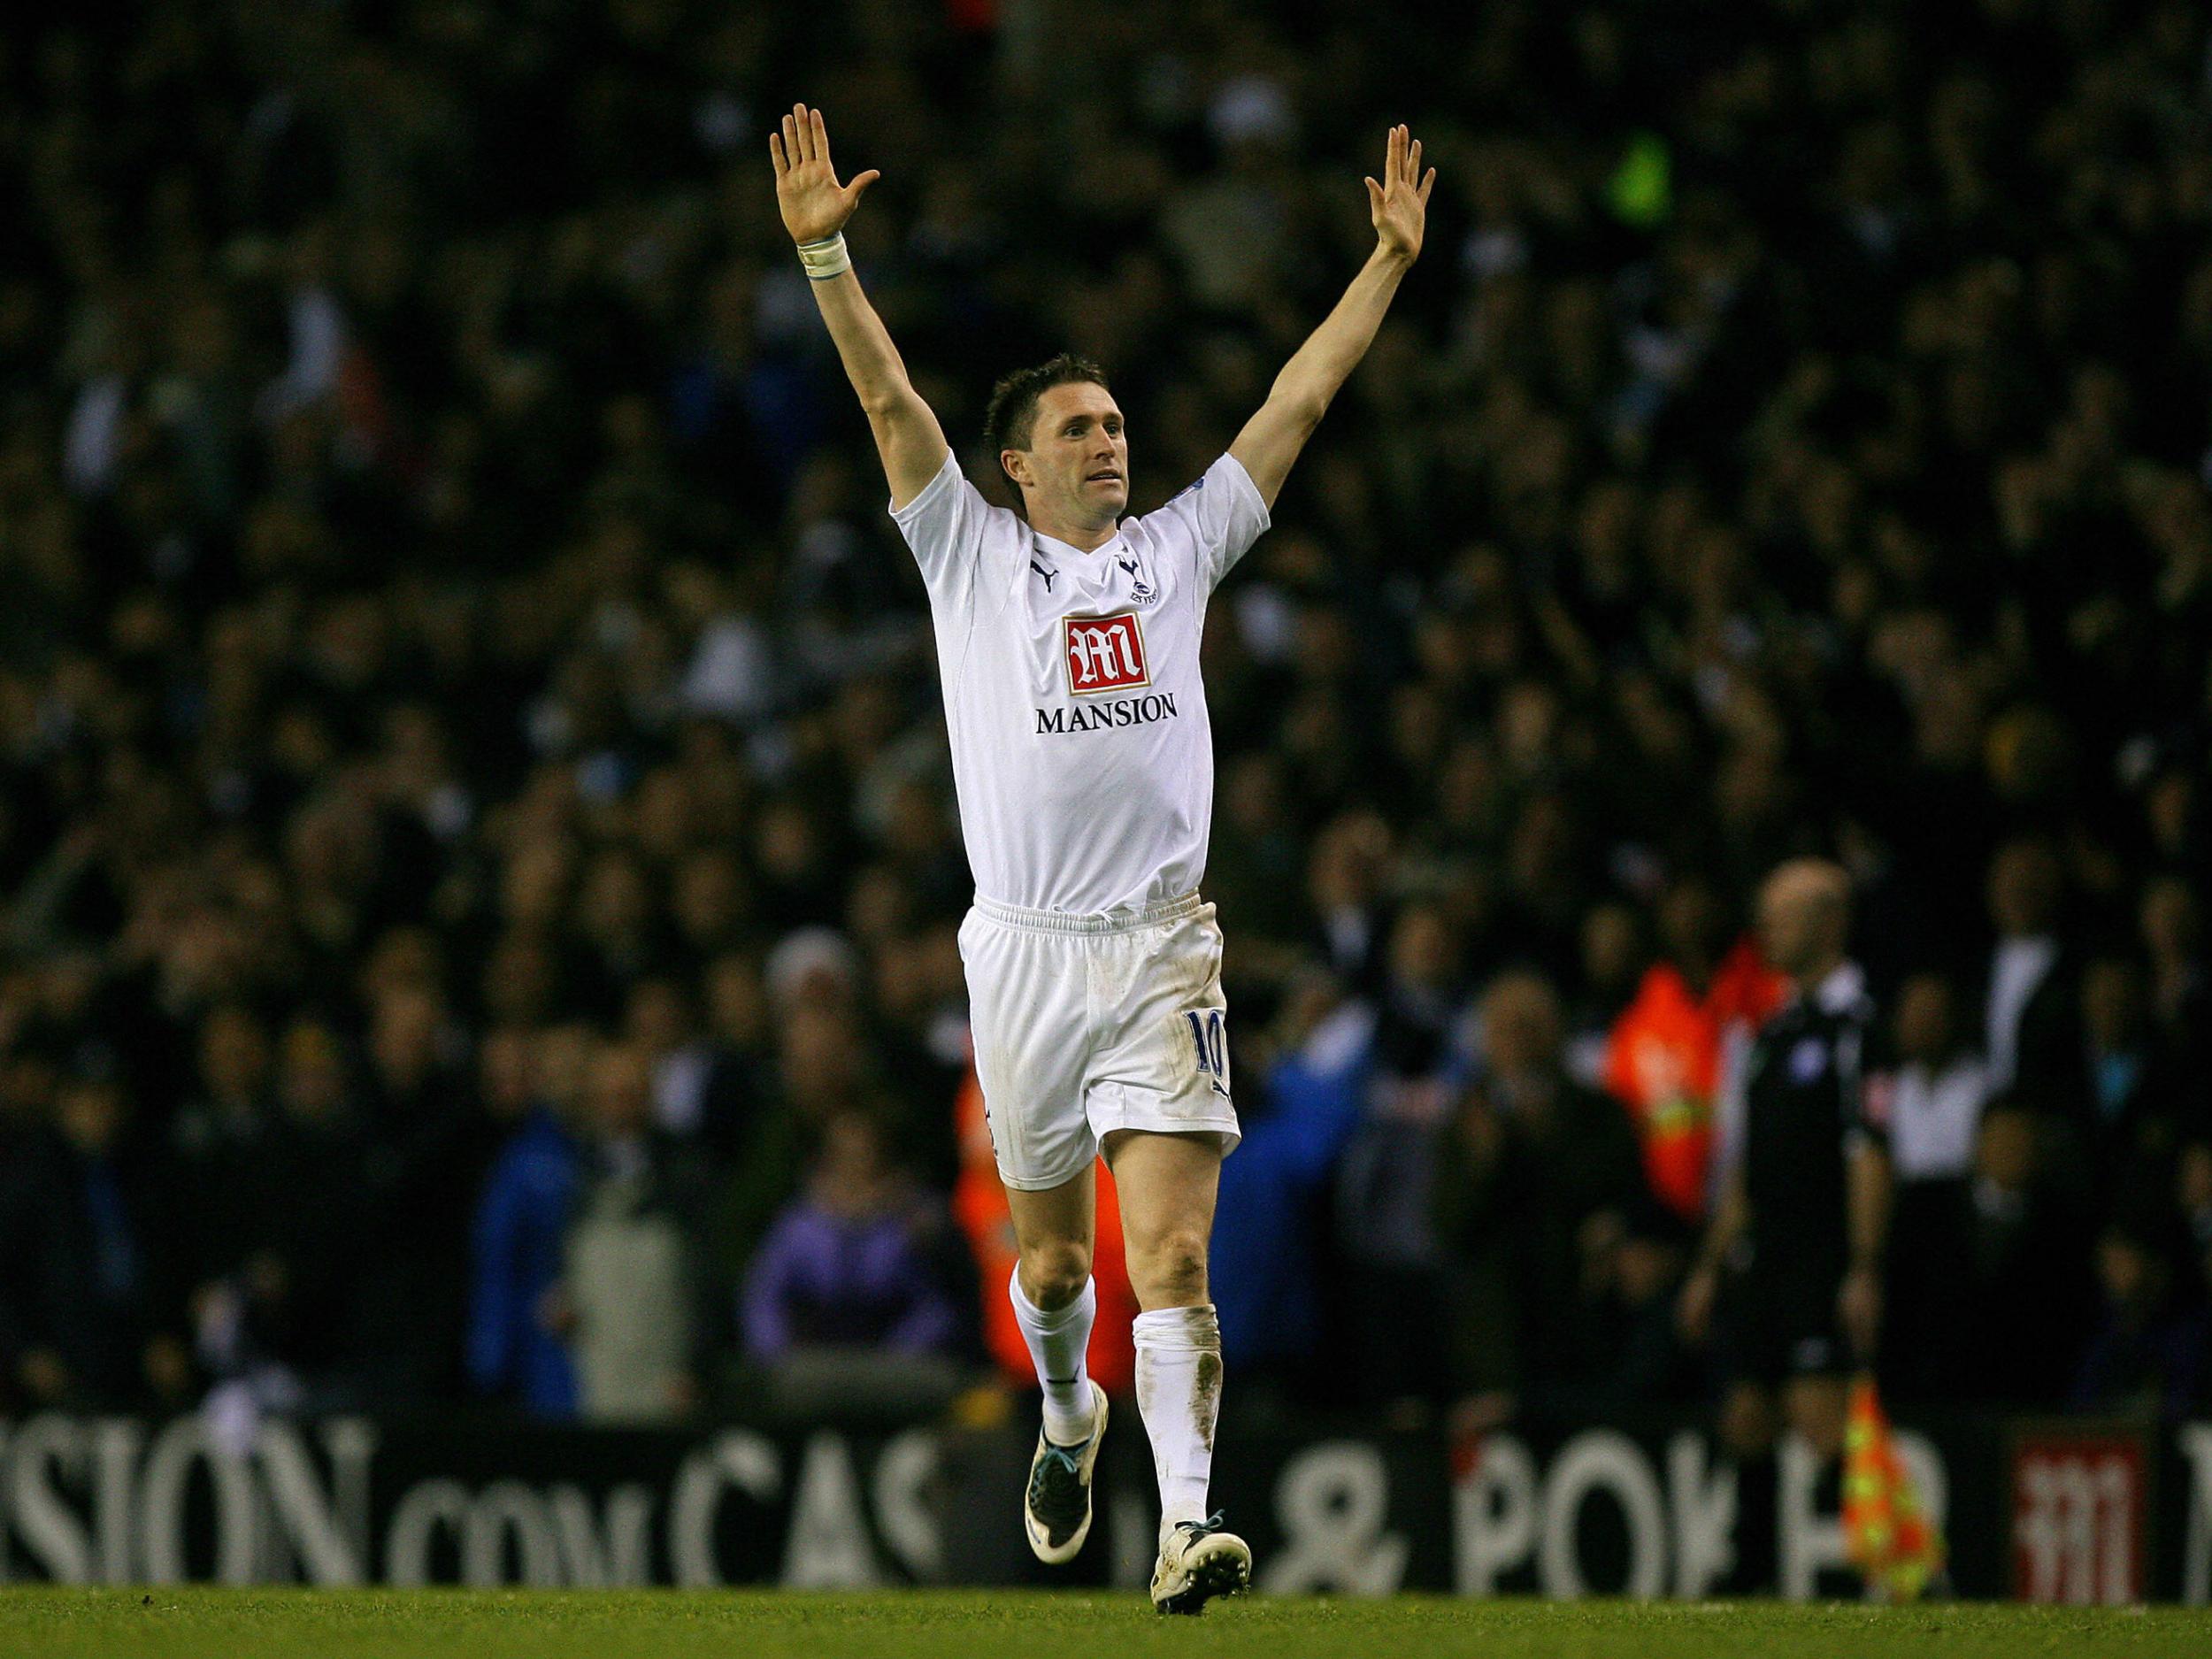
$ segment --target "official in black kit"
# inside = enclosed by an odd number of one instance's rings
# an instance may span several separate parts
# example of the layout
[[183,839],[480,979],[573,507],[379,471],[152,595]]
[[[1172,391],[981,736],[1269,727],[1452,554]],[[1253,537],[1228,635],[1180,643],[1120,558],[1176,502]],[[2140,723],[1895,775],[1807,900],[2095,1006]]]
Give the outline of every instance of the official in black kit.
[[1793,995],[1756,1037],[1747,1064],[1742,1146],[1681,1300],[1685,1333],[1700,1339],[1715,1324],[1732,1390],[1726,1416],[1740,1425],[1773,1421],[1773,1391],[1779,1386],[1785,1419],[1826,1459],[1841,1451],[1849,1374],[1872,1363],[1882,1311],[1881,1275],[1892,1191],[1882,1085],[1872,1063],[1874,1008],[1859,966],[1845,954],[1849,917],[1848,878],[1834,864],[1808,858],[1784,864],[1770,877],[1759,897],[1759,926],[1770,961],[1792,981]]

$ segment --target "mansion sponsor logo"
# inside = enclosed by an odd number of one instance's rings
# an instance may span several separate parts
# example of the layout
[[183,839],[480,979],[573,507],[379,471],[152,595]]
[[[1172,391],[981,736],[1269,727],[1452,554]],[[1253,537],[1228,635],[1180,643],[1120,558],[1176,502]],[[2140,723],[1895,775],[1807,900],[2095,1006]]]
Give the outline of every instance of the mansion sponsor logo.
[[1064,650],[1070,695],[1084,695],[1141,687],[1150,683],[1141,632],[1135,613],[1125,612],[1107,617],[1067,617]]
[[1133,698],[1116,699],[1091,705],[1079,704],[1068,709],[1034,709],[1036,734],[1095,731],[1113,727],[1148,724],[1179,716],[1179,711],[1172,693],[1156,693]]

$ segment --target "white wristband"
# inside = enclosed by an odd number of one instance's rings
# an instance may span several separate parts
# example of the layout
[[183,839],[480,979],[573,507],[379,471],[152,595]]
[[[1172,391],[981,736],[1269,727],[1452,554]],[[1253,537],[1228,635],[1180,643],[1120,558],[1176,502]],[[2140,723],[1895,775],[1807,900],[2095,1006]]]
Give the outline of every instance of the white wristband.
[[797,252],[809,278],[817,281],[828,280],[850,270],[852,265],[841,232],[831,237],[815,242],[798,244]]

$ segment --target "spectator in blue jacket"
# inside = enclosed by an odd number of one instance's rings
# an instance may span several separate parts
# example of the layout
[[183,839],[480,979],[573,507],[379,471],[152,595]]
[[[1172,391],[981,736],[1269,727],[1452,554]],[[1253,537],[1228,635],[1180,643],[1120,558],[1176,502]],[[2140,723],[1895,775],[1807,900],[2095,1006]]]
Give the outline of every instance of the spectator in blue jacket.
[[[557,1330],[552,1305],[563,1271],[565,1232],[578,1192],[580,1147],[555,1104],[533,1086],[531,1103],[492,1166],[480,1202],[473,1228],[472,1292],[466,1357],[471,1380],[480,1392],[515,1400],[534,1417],[560,1421],[576,1417],[579,1402],[577,1379],[568,1346]],[[534,1060],[528,1034],[504,1031],[486,1038],[483,1057],[488,1094],[500,1094],[518,1071],[530,1087],[540,1074],[573,1075],[581,1066],[544,1066]],[[569,1031],[557,1031],[536,1040],[563,1054],[583,1045]]]
[[1243,1136],[1235,1156],[1223,1164],[1212,1245],[1211,1286],[1223,1333],[1225,1359],[1243,1379],[1294,1398],[1304,1398],[1321,1334],[1319,1235],[1322,1198],[1345,1145],[1362,1120],[1362,1104],[1371,1063],[1375,1016],[1364,1002],[1343,1000],[1333,979],[1317,973],[1291,989],[1277,1029],[1274,1052],[1263,1061],[1261,1087],[1243,1099]]

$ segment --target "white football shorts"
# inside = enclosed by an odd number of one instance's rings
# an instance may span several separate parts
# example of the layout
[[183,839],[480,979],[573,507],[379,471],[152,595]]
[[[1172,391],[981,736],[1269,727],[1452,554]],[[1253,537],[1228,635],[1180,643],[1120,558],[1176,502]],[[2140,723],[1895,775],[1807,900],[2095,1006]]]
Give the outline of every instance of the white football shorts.
[[1136,910],[1079,916],[1026,910],[979,896],[960,929],[975,1057],[999,1171],[1006,1187],[1032,1191],[1058,1187],[1090,1166],[1103,1138],[1118,1129],[1211,1134],[1225,1156],[1241,1137],[1231,1096],[1221,972],[1223,941],[1212,906],[1194,894]]

